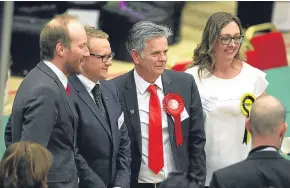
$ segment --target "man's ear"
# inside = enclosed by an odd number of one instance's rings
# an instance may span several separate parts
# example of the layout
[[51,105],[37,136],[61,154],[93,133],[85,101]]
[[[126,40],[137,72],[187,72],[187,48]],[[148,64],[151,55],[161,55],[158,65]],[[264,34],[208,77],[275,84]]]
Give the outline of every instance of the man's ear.
[[135,63],[135,64],[139,64],[140,60],[140,54],[134,49],[132,49],[131,54],[132,58]]
[[62,43],[57,43],[56,45],[55,52],[56,54],[62,57],[64,56],[65,48],[64,44]]
[[280,133],[280,137],[284,137],[285,134],[287,130],[288,125],[286,124],[288,123],[283,123],[281,127]]

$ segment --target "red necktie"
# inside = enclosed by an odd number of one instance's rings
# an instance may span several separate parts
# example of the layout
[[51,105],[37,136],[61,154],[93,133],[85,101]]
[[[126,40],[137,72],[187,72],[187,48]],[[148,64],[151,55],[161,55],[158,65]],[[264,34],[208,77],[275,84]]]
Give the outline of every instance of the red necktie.
[[66,91],[68,95],[69,96],[70,96],[70,92],[71,90],[69,84],[67,84]]
[[157,94],[157,90],[155,85],[150,85],[148,88],[148,92],[150,93],[149,112],[149,142],[148,165],[151,170],[156,174],[162,169],[164,165],[163,155],[163,151],[162,130],[162,122],[161,111],[160,102]]

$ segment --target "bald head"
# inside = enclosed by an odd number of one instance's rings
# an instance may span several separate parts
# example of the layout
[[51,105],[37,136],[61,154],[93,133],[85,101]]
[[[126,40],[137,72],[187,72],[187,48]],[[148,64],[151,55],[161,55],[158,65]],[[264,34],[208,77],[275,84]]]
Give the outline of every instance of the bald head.
[[60,27],[63,26],[67,26],[69,22],[74,21],[79,21],[78,17],[75,16],[70,14],[64,13],[65,14],[56,15],[53,19],[49,21],[47,25],[50,26],[56,26]]
[[278,134],[282,124],[285,122],[285,110],[282,104],[275,97],[268,95],[257,99],[254,103],[251,110],[249,123],[250,131],[253,136],[267,136],[275,134]]

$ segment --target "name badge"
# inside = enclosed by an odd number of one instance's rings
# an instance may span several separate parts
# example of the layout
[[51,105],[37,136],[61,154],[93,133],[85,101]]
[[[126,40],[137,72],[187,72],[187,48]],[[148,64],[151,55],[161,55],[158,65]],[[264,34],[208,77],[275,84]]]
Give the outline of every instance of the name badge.
[[120,130],[124,122],[124,114],[122,111],[122,113],[118,119],[118,129]]
[[213,108],[214,104],[212,100],[204,98],[205,97],[201,97],[202,106],[205,111],[210,112],[214,109]]

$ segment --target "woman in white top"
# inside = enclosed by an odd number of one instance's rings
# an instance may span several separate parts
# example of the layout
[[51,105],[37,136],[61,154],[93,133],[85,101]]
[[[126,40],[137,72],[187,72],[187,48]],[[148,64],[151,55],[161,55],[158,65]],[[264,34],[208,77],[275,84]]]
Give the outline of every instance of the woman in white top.
[[[251,66],[244,62],[239,50],[243,41],[242,28],[240,21],[237,17],[225,12],[219,12],[213,14],[208,20],[204,30],[201,42],[194,51],[193,63],[186,72],[193,75],[199,90],[204,111],[206,118],[205,122],[206,138],[207,139],[205,148],[207,160],[207,169],[206,186],[209,186],[213,172],[219,169],[244,160],[247,156],[250,150],[250,143],[244,143],[245,139],[245,122],[249,111],[248,106],[241,108],[241,103],[252,101],[258,97],[266,95],[265,91],[268,83],[263,72]],[[246,95],[250,99],[244,100]]]

